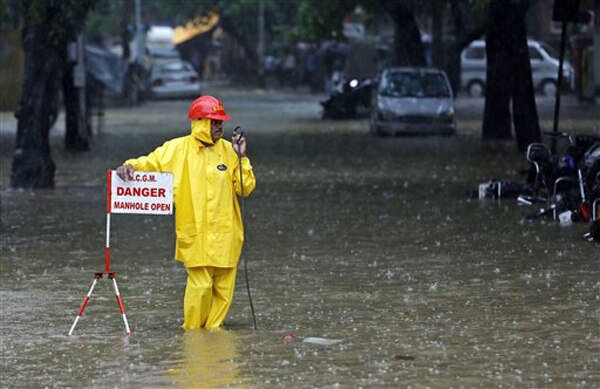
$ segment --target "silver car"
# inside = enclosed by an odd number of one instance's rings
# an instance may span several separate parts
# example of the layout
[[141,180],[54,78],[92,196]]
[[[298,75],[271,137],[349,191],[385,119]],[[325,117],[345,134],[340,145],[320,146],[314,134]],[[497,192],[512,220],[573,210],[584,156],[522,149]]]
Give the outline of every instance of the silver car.
[[201,84],[197,73],[189,62],[178,60],[168,60],[170,61],[159,62],[154,65],[151,73],[150,88],[151,96],[155,98],[175,98],[198,97],[201,93]]
[[400,133],[423,134],[439,134],[450,135],[455,133],[456,126],[455,122],[453,93],[446,75],[443,71],[431,68],[391,68],[382,72],[373,91],[372,107],[370,117],[370,131],[376,135],[384,135]]
[[[547,96],[553,96],[556,94],[559,65],[558,53],[550,46],[545,43],[533,40],[528,40],[528,47],[531,66],[533,83],[536,90]],[[484,95],[486,79],[487,65],[485,40],[474,40],[461,54],[461,86],[471,97],[481,97]],[[572,66],[566,61],[563,65],[563,74],[565,85],[571,88],[573,87],[574,73]]]

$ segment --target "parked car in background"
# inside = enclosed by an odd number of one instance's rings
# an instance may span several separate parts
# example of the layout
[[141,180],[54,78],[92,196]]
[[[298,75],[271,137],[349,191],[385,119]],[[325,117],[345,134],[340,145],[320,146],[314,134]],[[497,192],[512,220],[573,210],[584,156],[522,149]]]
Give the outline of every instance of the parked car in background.
[[[528,40],[529,54],[532,71],[532,75],[534,87],[537,91],[547,96],[554,96],[556,92],[558,76],[559,62],[559,56],[553,48],[545,43],[533,40]],[[475,40],[461,53],[461,86],[470,96],[477,97],[483,96],[485,91],[487,63],[485,47],[485,40]],[[567,87],[572,88],[574,77],[574,72],[572,67],[568,62],[564,62],[563,67],[563,71],[564,83]]]
[[433,134],[437,133],[447,135],[455,134],[454,101],[452,91],[448,78],[443,71],[431,68],[392,68],[382,71],[373,90],[370,118],[370,131],[376,135],[384,135],[400,133],[423,134]]
[[196,97],[201,94],[201,84],[197,73],[189,62],[178,60],[170,60],[166,61],[156,62],[152,67],[150,79],[150,95],[154,98],[177,98]]
[[171,61],[180,60],[180,56],[178,50],[173,46],[147,46],[147,53],[153,60],[157,62],[162,61]]

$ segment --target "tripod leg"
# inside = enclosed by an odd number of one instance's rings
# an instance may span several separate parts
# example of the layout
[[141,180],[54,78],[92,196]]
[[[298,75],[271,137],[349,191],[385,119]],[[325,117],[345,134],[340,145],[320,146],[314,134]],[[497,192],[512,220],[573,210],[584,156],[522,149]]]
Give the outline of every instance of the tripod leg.
[[126,334],[129,336],[131,333],[128,323],[123,302],[121,297],[119,293],[118,287],[116,281],[116,280],[113,276],[112,281],[113,279],[113,285],[116,298],[122,315],[124,324],[126,329]]
[[85,298],[84,299],[73,324],[68,334],[70,336],[71,336],[80,318],[81,317],[86,306],[91,297],[91,295],[95,287],[97,282],[97,278],[94,278],[94,280]]

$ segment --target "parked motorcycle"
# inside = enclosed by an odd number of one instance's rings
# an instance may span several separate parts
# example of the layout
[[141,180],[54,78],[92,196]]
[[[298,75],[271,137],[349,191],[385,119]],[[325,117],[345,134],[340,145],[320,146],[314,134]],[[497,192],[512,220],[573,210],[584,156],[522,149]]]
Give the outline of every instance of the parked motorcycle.
[[517,198],[518,206],[535,206],[542,203],[542,207],[525,217],[530,220],[548,216],[562,224],[570,224],[574,222],[582,222],[591,223],[583,238],[589,241],[600,243],[600,137],[593,135],[573,135],[563,132],[544,132],[546,136],[569,142],[565,152],[553,155],[544,143],[533,143],[528,146],[526,153],[528,168],[520,172],[527,177],[524,184],[508,181],[492,180],[480,184],[477,190],[467,192],[469,198],[490,199]]
[[568,141],[569,145],[565,153],[556,155],[552,155],[547,147],[541,143],[534,143],[528,146],[526,157],[529,163],[529,167],[527,171],[527,184],[524,191],[518,198],[519,205],[530,205],[541,202],[545,204],[540,210],[528,216],[528,220],[551,214],[553,219],[566,223],[577,221],[587,222],[591,220],[592,203],[596,200],[594,189],[595,175],[600,164],[600,138],[592,135],[572,135],[563,132],[559,133],[545,132],[546,136],[555,137]]
[[370,109],[370,104],[373,85],[373,81],[370,79],[357,80],[359,79],[353,79],[344,83],[340,91],[334,91],[328,99],[321,102],[323,109],[322,119],[349,119],[363,117],[367,117]]

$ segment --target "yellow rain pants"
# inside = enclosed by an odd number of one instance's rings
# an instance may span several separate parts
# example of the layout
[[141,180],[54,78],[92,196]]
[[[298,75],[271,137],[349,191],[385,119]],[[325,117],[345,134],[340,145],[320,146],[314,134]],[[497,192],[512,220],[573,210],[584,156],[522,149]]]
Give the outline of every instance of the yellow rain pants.
[[[193,323],[202,323],[213,326],[221,324],[230,305],[235,283],[235,275],[244,238],[240,207],[237,197],[242,195],[240,168],[243,176],[243,195],[248,196],[254,190],[256,183],[249,159],[242,156],[240,166],[238,156],[229,141],[220,139],[213,143],[210,134],[210,119],[192,120],[190,135],[169,140],[146,156],[125,161],[123,165],[130,165],[137,171],[172,172],[174,179],[175,227],[176,235],[175,259],[182,262],[188,272],[188,283],[184,305],[186,328],[192,328]],[[217,307],[213,315],[213,303]],[[188,312],[194,312],[187,320]],[[208,293],[211,284],[213,293]],[[191,319],[197,314],[200,319]]]
[[212,328],[221,326],[226,316],[232,301],[236,277],[237,268],[196,267],[186,268],[188,276],[185,292],[184,303],[184,320],[183,329]]

